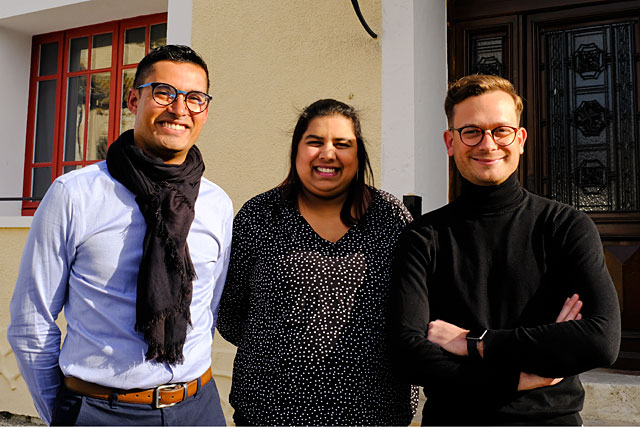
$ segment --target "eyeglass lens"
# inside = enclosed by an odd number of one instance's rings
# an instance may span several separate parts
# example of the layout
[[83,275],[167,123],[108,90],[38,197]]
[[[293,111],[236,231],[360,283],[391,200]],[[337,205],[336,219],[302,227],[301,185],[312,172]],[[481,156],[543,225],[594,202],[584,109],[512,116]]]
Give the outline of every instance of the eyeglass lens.
[[[516,132],[517,129],[511,127],[503,126],[491,130],[491,134],[494,140],[498,145],[505,146],[509,145],[514,141]],[[484,136],[485,130],[471,126],[462,128],[459,130],[463,144],[474,146],[478,144]]]
[[[152,95],[155,101],[162,105],[169,105],[174,102],[178,94],[178,92],[176,88],[168,84],[158,84],[153,89]],[[209,100],[205,93],[196,91],[186,93],[185,98],[185,102],[189,110],[195,113],[203,112],[207,107]]]

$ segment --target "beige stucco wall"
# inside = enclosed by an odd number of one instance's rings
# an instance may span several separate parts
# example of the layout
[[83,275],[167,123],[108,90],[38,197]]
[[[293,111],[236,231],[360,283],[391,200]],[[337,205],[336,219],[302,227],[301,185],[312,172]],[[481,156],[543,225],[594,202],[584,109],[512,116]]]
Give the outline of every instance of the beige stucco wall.
[[[379,39],[372,39],[359,23],[350,2],[342,0],[194,0],[192,47],[204,57],[210,68],[213,100],[207,124],[199,143],[207,164],[206,176],[224,188],[233,200],[236,211],[250,198],[277,185],[287,173],[291,132],[295,124],[299,110],[317,99],[330,97],[352,104],[361,111],[363,129],[376,180],[380,180],[381,64],[381,47]],[[228,419],[233,412],[227,403],[235,347],[216,335],[214,346],[214,374]],[[382,9],[380,0],[360,1],[362,12],[371,28],[381,33]]]
[[29,415],[36,415],[35,409],[27,391],[26,386],[19,374],[16,362],[6,337],[6,330],[9,323],[9,305],[18,271],[21,254],[28,232],[28,228],[0,228],[0,277],[0,397],[0,411],[9,411],[13,413]]
[[[379,40],[372,39],[361,26],[349,1],[339,0],[194,0],[192,47],[204,56],[210,68],[213,99],[207,124],[199,143],[207,164],[205,175],[223,187],[233,199],[236,210],[249,198],[278,184],[285,177],[290,139],[289,131],[293,129],[299,109],[320,98],[332,97],[354,105],[362,110],[363,132],[369,143],[369,151],[376,177],[380,177],[381,49]],[[360,1],[363,14],[372,28],[381,31],[381,0]]]
[[[207,167],[205,175],[225,189],[233,200],[236,210],[251,197],[278,184],[286,176],[290,137],[299,110],[317,99],[331,97],[351,104],[360,109],[364,133],[376,180],[380,181],[381,61],[380,39],[372,39],[361,26],[350,3],[344,0],[193,0],[192,47],[204,57],[210,68],[213,100],[207,123],[199,142]],[[0,390],[0,410],[25,415],[37,415],[7,342],[6,331],[9,320],[9,304],[16,278],[20,257],[28,228],[0,228]],[[215,375],[226,414],[230,416],[232,411],[227,402],[235,347],[216,336],[213,355]],[[380,34],[382,22],[381,0],[366,0],[359,3],[369,25]]]

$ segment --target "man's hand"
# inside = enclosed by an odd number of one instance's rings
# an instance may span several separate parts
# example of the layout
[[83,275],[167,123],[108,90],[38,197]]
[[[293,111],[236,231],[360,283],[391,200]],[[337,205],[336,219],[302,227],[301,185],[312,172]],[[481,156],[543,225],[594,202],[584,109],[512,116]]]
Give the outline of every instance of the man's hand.
[[532,390],[532,389],[554,385],[558,383],[564,379],[562,378],[547,378],[538,376],[538,375],[521,372],[518,387],[518,391]]
[[427,339],[433,343],[438,345],[449,352],[461,356],[468,356],[466,338],[466,336],[469,331],[447,322],[440,320],[436,320],[429,323]]
[[[555,385],[564,379],[562,378],[547,378],[538,376],[538,375],[521,372],[518,387],[518,391],[531,390],[537,388]],[[578,294],[574,294],[571,298],[567,298],[556,320],[557,323],[573,320],[579,320],[583,317],[580,313],[583,304]]]
[[556,323],[572,320],[579,320],[583,317],[581,316],[580,311],[583,305],[582,301],[579,299],[579,294],[575,294],[571,297],[566,299],[566,300],[556,320]]

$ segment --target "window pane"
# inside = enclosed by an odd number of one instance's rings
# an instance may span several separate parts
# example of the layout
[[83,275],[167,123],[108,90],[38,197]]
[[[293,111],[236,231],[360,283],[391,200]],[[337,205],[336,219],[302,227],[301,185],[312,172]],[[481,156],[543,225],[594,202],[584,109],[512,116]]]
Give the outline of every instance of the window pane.
[[120,133],[124,132],[124,131],[129,129],[133,129],[135,121],[135,117],[127,107],[127,101],[130,88],[133,86],[133,82],[135,75],[136,69],[127,69],[123,71],[123,76],[122,80],[123,84],[122,91],[122,102],[121,106],[120,127]]
[[67,109],[66,116],[65,141],[64,150],[64,161],[74,161],[83,159],[83,149],[85,121],[86,107],[86,76],[76,76],[68,79]]
[[82,166],[80,165],[73,165],[69,166],[64,166],[63,169],[63,174],[65,174],[74,170],[77,170],[82,168]]
[[109,125],[109,104],[110,82],[110,73],[99,73],[91,76],[91,83],[90,106],[88,126],[87,160],[102,160],[106,158],[107,145]]
[[150,50],[151,50],[157,47],[166,45],[166,38],[167,26],[166,22],[161,24],[157,24],[150,27]]
[[40,48],[39,76],[49,75],[57,73],[58,59],[58,42],[42,44]]
[[88,37],[83,37],[70,40],[69,71],[72,72],[86,70],[88,67]]
[[110,33],[93,36],[91,67],[93,69],[107,68],[111,67],[112,57],[112,34]]
[[34,162],[38,163],[52,161],[54,134],[55,105],[56,97],[56,88],[57,80],[46,80],[38,83],[35,132],[34,149]]
[[51,183],[51,167],[43,167],[41,168],[33,168],[32,189],[32,197],[37,198],[42,198],[45,194]]
[[502,35],[495,37],[477,37],[473,39],[472,43],[471,62],[472,60],[471,71],[472,74],[478,73],[506,77],[505,61],[506,37]]
[[126,30],[125,34],[124,57],[124,65],[133,64],[137,63],[145,56],[145,26],[140,28],[130,29]]

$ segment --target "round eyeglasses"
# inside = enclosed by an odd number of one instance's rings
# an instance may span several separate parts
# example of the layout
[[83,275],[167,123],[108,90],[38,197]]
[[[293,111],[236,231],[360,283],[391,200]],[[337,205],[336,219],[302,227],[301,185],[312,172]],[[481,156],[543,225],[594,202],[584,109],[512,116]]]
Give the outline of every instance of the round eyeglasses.
[[183,94],[186,106],[193,114],[197,114],[206,110],[212,97],[204,92],[196,91],[191,91],[187,92],[180,90],[169,84],[156,82],[149,82],[135,88],[139,90],[145,87],[151,86],[152,90],[152,96],[155,102],[163,106],[171,105],[177,99],[179,94]]
[[472,147],[478,145],[482,140],[486,132],[490,132],[492,138],[497,145],[504,147],[508,146],[514,142],[517,132],[519,128],[510,126],[499,126],[493,129],[483,129],[476,126],[466,126],[459,128],[450,128],[449,131],[458,131],[462,142],[466,145]]

